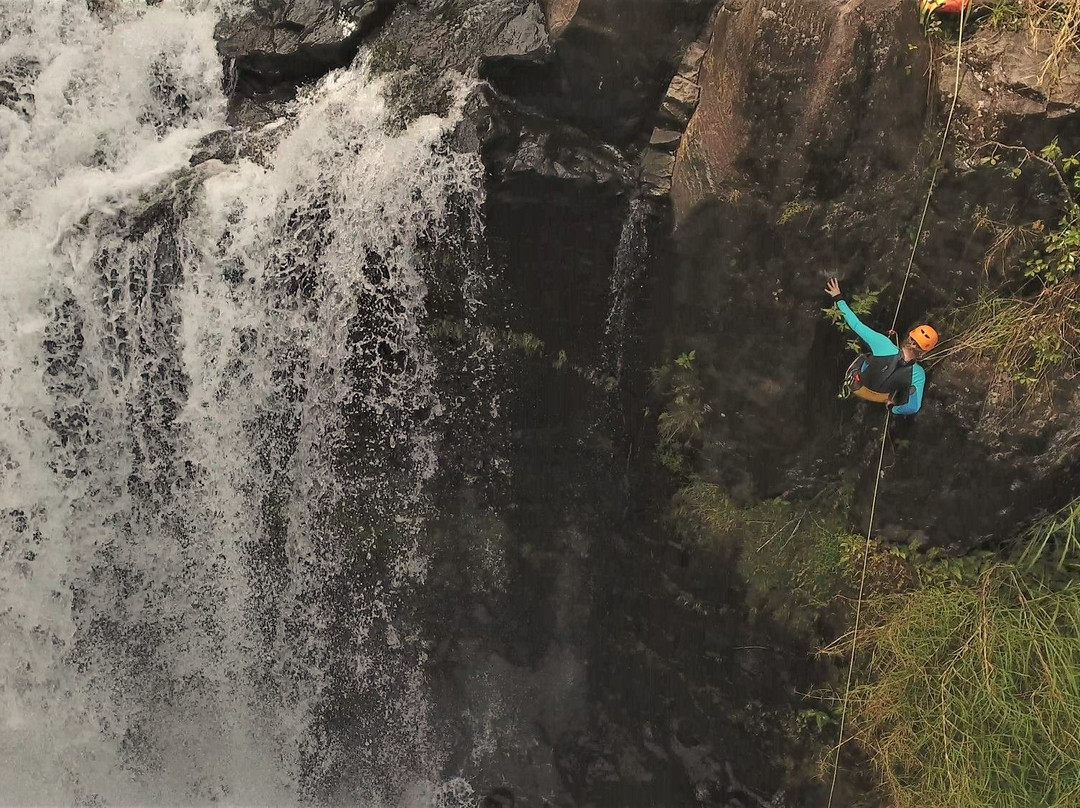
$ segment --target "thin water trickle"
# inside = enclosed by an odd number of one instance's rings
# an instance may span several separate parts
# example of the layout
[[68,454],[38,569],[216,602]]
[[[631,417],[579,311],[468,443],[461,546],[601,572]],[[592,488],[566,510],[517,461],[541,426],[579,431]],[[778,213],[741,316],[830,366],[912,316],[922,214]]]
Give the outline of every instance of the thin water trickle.
[[[356,799],[379,802],[412,781],[436,777],[439,750],[427,718],[422,649],[397,616],[424,574],[424,486],[438,468],[435,448],[442,405],[435,390],[436,363],[420,334],[427,288],[419,247],[439,241],[452,205],[480,206],[480,164],[446,146],[462,103],[447,118],[423,117],[403,130],[390,124],[380,85],[358,67],[332,75],[305,94],[257,162],[187,164],[198,139],[224,126],[221,65],[211,36],[217,15],[203,3],[121,4],[104,20],[78,3],[14,0],[0,8],[0,76],[15,89],[0,97],[0,692],[0,804],[290,804],[310,798],[344,757],[357,778]],[[327,712],[344,699],[370,713],[370,746],[345,750],[328,727]],[[382,557],[367,576],[356,574],[358,557]]]
[[648,261],[648,220],[654,213],[648,201],[636,197],[629,203],[619,240],[611,275],[610,292],[611,303],[605,320],[603,357],[604,365],[617,379],[622,379],[625,368],[629,336],[632,325],[632,307],[638,295],[643,273]]

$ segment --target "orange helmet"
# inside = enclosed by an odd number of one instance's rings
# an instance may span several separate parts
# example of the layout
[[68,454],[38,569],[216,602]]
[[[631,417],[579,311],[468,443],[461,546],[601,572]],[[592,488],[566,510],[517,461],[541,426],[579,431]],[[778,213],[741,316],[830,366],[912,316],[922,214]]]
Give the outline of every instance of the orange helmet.
[[930,351],[937,345],[939,337],[937,331],[929,325],[925,324],[916,327],[909,333],[909,337],[917,344],[922,351]]
[[970,4],[971,0],[919,0],[920,10],[925,15],[933,12],[948,13],[961,13],[965,11]]

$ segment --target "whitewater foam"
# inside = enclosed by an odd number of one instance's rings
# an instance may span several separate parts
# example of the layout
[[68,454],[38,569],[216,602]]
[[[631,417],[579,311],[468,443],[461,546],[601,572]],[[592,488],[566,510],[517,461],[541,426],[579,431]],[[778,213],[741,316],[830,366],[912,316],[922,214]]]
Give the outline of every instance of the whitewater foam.
[[[424,117],[402,130],[390,124],[381,85],[357,69],[337,72],[303,95],[260,162],[187,164],[196,142],[225,125],[220,63],[211,37],[217,14],[204,3],[120,4],[106,20],[73,3],[17,0],[0,9],[0,73],[18,89],[0,115],[0,574],[0,802],[15,804],[291,804],[314,797],[329,770],[346,764],[354,774],[354,797],[375,803],[409,781],[434,777],[440,755],[427,718],[422,649],[397,612],[423,574],[424,485],[438,469],[435,449],[442,404],[435,390],[436,363],[420,334],[427,292],[421,244],[436,241],[454,199],[479,200],[480,164],[446,146],[462,101],[447,118]],[[374,709],[366,749],[350,748],[326,728],[325,713],[343,700]],[[376,545],[391,556],[385,573],[356,578],[353,561]]]

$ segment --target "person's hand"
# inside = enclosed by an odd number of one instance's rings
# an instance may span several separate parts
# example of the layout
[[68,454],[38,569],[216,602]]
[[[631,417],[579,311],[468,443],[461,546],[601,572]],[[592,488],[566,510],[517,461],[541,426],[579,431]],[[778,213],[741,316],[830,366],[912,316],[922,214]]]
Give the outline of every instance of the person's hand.
[[826,285],[825,290],[831,297],[836,298],[841,297],[841,291],[837,278],[831,278]]

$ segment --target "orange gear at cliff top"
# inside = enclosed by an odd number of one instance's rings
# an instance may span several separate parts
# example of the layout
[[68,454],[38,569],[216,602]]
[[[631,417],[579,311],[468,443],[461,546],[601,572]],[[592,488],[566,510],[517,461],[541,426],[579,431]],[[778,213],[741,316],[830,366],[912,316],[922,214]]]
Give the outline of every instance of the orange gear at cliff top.
[[960,13],[965,10],[970,6],[971,0],[919,0],[920,11],[925,15],[932,13]]

